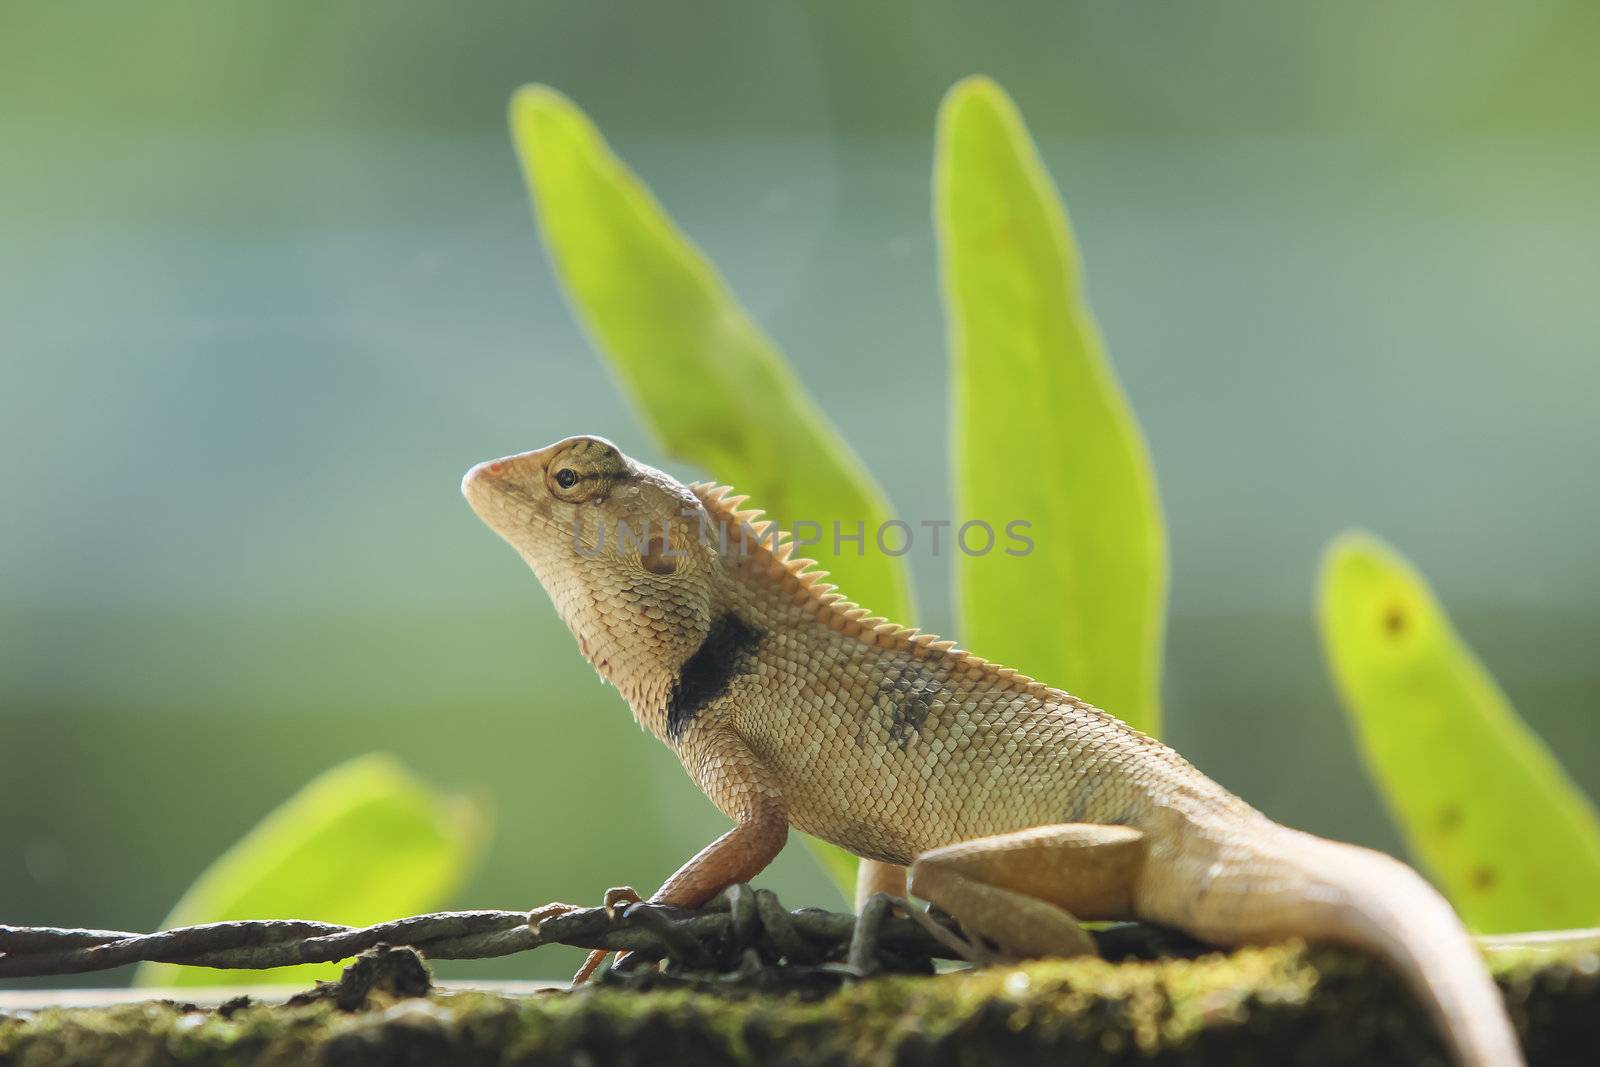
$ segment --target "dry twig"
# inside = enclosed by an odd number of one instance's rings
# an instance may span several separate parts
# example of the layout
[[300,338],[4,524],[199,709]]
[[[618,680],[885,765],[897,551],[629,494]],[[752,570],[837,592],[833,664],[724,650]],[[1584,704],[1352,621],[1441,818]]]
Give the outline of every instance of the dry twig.
[[[342,960],[377,945],[411,946],[431,959],[484,959],[526,951],[549,943],[632,952],[636,980],[657,981],[660,974],[720,975],[737,982],[780,963],[788,974],[835,982],[880,972],[929,973],[935,959],[961,959],[962,939],[938,936],[925,916],[914,918],[907,902],[881,895],[859,916],[813,909],[784,910],[772,892],[736,885],[698,912],[639,903],[608,913],[604,907],[581,909],[542,921],[536,934],[522,911],[463,911],[420,915],[361,928],[298,920],[220,922],[146,934],[117,931],[0,926],[0,978],[82,973],[146,961],[235,969],[258,969]],[[1194,944],[1141,927],[1115,927],[1097,934],[1103,952],[1111,957],[1194,951]],[[669,961],[647,980],[640,962]]]

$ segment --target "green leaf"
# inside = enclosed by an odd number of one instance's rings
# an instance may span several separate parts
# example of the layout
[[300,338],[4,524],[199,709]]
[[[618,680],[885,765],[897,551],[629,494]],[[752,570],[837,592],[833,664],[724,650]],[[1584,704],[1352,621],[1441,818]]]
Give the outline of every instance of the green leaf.
[[[1165,532],[1151,464],[1138,426],[1109,361],[1083,291],[1079,258],[1064,209],[1015,106],[993,81],[971,77],[953,87],[940,108],[935,175],[935,209],[952,364],[956,512],[965,520],[985,520],[996,529],[996,548],[981,556],[955,552],[964,643],[982,655],[1074,692],[1151,735],[1160,732],[1159,691],[1166,581]],[[1026,522],[1031,552],[1005,534],[1010,522]],[[969,533],[971,548],[983,545],[982,529]]]
[[[910,625],[910,589],[905,561],[880,552],[833,551],[834,522],[846,536],[864,529],[868,545],[879,524],[893,517],[884,495],[805,391],[770,339],[757,327],[703,253],[680,231],[641,181],[612,153],[596,128],[570,100],[546,86],[527,86],[515,93],[511,106],[511,128],[547,249],[573,309],[665,452],[733,485],[787,529],[797,520],[821,524],[823,542],[796,551],[819,561],[846,595],[877,613]],[[855,860],[829,846],[816,845],[831,872],[853,871]]]
[[[550,88],[531,85],[514,95],[511,124],[547,249],[575,312],[666,452],[734,485],[777,520],[839,521],[847,534],[863,521],[868,529],[893,516],[883,494],[803,388],[774,345],[758,328],[699,249],[679,231],[646,187],[610,150],[595,127],[573,103]],[[876,612],[903,621],[910,608],[906,567],[901,559],[875,552],[832,554],[830,526],[824,543],[806,551],[828,568],[844,593]]]
[[1321,568],[1318,611],[1325,656],[1360,743],[1364,759],[1410,849],[1443,888],[1469,926],[1486,933],[1600,925],[1600,818],[1458,635],[1422,577],[1395,551],[1369,534],[1347,531],[1328,545]]
[[[485,836],[488,818],[484,805],[467,797],[438,794],[419,781],[390,756],[380,753],[355,758],[318,776],[260,822],[206,870],[165,919],[162,928],[228,920],[294,918],[361,926],[435,909],[444,904],[474,864]],[[140,986],[202,986],[238,984],[240,972],[163,964],[142,964],[134,980]],[[340,964],[327,964],[250,972],[250,982],[307,984],[339,975]]]

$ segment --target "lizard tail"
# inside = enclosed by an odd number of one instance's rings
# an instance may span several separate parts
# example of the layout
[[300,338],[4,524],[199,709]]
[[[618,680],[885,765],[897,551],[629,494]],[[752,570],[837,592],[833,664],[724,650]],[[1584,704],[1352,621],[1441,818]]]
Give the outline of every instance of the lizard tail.
[[[1279,827],[1269,838],[1274,847],[1256,852],[1243,866],[1257,886],[1271,885],[1276,892],[1241,894],[1242,907],[1224,905],[1211,918],[1221,920],[1210,933],[1237,941],[1260,941],[1292,936],[1342,943],[1372,952],[1392,964],[1428,1009],[1460,1067],[1523,1067],[1524,1058],[1501,996],[1469,934],[1445,899],[1412,868],[1384,854]],[[1263,898],[1276,898],[1281,904],[1265,904]]]

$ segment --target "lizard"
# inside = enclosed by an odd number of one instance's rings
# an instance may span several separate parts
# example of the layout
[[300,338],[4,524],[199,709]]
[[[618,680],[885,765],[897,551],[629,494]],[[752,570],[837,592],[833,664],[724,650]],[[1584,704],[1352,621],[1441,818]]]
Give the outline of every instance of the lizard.
[[[690,909],[761,872],[782,848],[792,826],[863,858],[858,895],[878,890],[924,899],[1014,959],[1093,952],[1082,921],[1139,920],[1173,927],[1221,947],[1299,939],[1345,944],[1374,954],[1395,968],[1429,1012],[1462,1067],[1514,1067],[1524,1061],[1502,999],[1466,930],[1448,903],[1413,869],[1390,855],[1283,827],[1207,777],[1175,751],[1083,700],[930,635],[872,615],[827,583],[814,561],[794,556],[794,541],[726,486],[684,482],[627,456],[603,437],[584,435],[472,467],[461,486],[471,508],[530,565],[590,664],[623,695],[640,726],[672,749],[693,781],[734,825],[675,872],[649,900]],[[604,953],[595,953],[576,980],[585,978]]]

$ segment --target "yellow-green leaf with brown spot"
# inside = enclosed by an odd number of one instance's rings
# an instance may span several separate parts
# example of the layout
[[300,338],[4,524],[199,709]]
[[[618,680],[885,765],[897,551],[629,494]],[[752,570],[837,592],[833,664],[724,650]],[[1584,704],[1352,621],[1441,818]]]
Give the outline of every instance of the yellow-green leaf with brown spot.
[[1600,818],[1457,633],[1421,575],[1390,547],[1366,533],[1346,532],[1329,544],[1321,571],[1318,609],[1325,656],[1357,735],[1366,764],[1414,856],[1443,889],[1469,926],[1483,933],[1600,925]]

